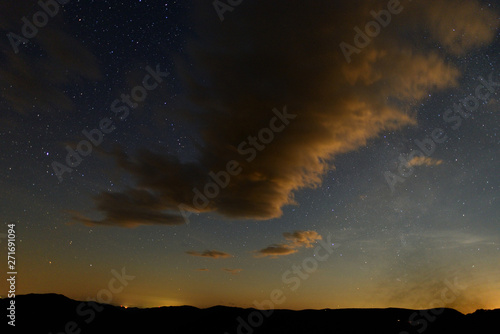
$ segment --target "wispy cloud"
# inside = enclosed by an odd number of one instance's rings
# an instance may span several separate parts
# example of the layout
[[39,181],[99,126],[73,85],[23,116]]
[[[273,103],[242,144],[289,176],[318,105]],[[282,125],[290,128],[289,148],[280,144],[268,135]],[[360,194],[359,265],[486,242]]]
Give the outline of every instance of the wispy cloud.
[[494,246],[499,245],[500,241],[497,237],[488,235],[481,234],[469,233],[457,230],[436,230],[431,232],[429,231],[418,234],[412,234],[408,237],[419,238],[426,241],[429,244],[442,249],[449,248],[451,249],[456,248],[465,248],[489,246]]
[[232,255],[227,253],[215,250],[206,250],[202,252],[192,251],[187,251],[186,253],[193,256],[206,257],[215,259],[222,258],[227,258],[232,257]]
[[230,274],[235,275],[239,274],[243,269],[234,269],[226,268],[222,268],[222,270]]
[[407,166],[407,167],[420,166],[435,166],[443,164],[443,160],[436,159],[429,157],[417,156],[408,161]]
[[[74,104],[67,90],[67,86],[80,84],[84,79],[94,83],[103,77],[96,57],[80,40],[67,33],[64,24],[64,12],[60,9],[58,15],[50,19],[50,24],[42,28],[34,37],[29,39],[27,45],[21,44],[14,48],[5,33],[0,41],[0,52],[2,56],[2,67],[0,71],[0,98],[12,107],[12,111],[22,114],[39,113],[44,112],[49,109],[53,112],[58,111],[66,112],[75,108]],[[9,32],[22,37],[22,17],[32,15],[39,7],[32,2],[22,1],[0,3],[0,29],[4,32]],[[39,53],[30,52],[30,47],[40,48]],[[13,50],[18,48],[18,54]],[[40,58],[40,52],[45,56]],[[0,118],[3,122],[4,114]]]

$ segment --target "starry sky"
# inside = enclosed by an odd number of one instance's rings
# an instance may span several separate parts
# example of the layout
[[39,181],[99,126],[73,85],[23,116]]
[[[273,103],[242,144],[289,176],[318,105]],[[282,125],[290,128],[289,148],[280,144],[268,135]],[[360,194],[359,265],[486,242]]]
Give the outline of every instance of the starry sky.
[[[500,224],[499,186],[500,34],[500,2],[488,1],[317,1],[313,4],[300,1],[197,1],[69,1],[63,5],[49,0],[44,10],[37,2],[6,1],[0,3],[0,210],[5,231],[0,231],[1,250],[6,251],[7,223],[17,223],[17,293],[59,293],[78,300],[99,299],[116,270],[133,277],[121,291],[112,295],[111,304],[146,307],[172,305],[256,307],[278,288],[286,298],[276,307],[289,309],[375,307],[427,308],[444,305],[467,313],[479,308],[500,308]],[[0,284],[2,298],[8,289],[5,280]]]

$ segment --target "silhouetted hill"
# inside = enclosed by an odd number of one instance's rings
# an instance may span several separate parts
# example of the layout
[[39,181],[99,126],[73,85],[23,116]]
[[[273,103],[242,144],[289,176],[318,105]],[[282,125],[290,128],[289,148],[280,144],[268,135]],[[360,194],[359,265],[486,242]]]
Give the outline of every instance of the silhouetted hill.
[[[49,333],[56,334],[145,333],[163,333],[182,334],[186,333],[223,334],[281,334],[319,334],[323,333],[340,334],[378,334],[421,334],[455,334],[459,333],[488,334],[500,334],[500,309],[487,311],[479,310],[468,316],[452,309],[411,310],[394,308],[382,309],[371,309],[309,310],[297,311],[285,310],[263,311],[219,306],[203,309],[188,306],[151,308],[146,309],[121,307],[77,301],[55,294],[30,294],[16,297],[16,330],[7,325],[8,318],[3,317],[1,333]],[[0,299],[1,310],[6,310],[9,304],[9,299]]]

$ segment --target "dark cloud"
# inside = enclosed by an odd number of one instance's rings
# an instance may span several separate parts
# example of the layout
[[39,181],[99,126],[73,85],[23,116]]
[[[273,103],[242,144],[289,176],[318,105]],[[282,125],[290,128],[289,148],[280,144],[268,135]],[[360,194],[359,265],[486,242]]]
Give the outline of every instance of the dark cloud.
[[[119,166],[134,176],[137,188],[149,190],[161,204],[154,201],[151,209],[169,217],[177,224],[182,216],[174,207],[184,203],[183,209],[190,212],[216,212],[227,217],[265,220],[281,216],[283,207],[295,203],[294,194],[297,190],[319,186],[326,171],[332,168],[336,156],[365,146],[381,133],[416,124],[416,118],[412,111],[429,93],[455,86],[460,75],[458,68],[448,61],[450,55],[459,55],[492,41],[497,24],[496,15],[475,1],[461,2],[446,0],[427,2],[402,2],[403,10],[391,18],[391,22],[347,61],[339,46],[342,42],[354,45],[355,27],[362,27],[374,19],[370,13],[387,8],[388,1],[364,1],[348,2],[322,1],[305,4],[301,1],[282,0],[269,2],[244,2],[221,23],[210,2],[196,0],[196,7],[200,14],[194,16],[196,37],[186,45],[187,57],[179,60],[177,74],[184,82],[191,112],[188,118],[198,130],[202,141],[198,161],[186,164],[174,157],[144,150],[130,155],[120,151],[116,153]],[[256,156],[252,160],[250,153],[237,153],[241,143],[268,127],[276,113],[275,108],[281,112],[286,104],[289,114],[295,115],[266,147],[255,150]],[[206,194],[204,186],[213,181],[209,174],[227,170],[228,161],[238,161],[239,172],[231,176],[228,186],[213,195]],[[101,195],[96,206],[107,217],[102,222],[125,226],[118,220],[109,218],[120,205],[121,197]],[[267,251],[286,253],[291,250],[273,246]],[[205,199],[196,200],[194,188],[205,194]],[[152,221],[146,217],[143,223],[148,224]]]
[[285,232],[283,235],[287,241],[287,243],[281,244],[277,244],[269,246],[256,252],[256,257],[264,257],[268,256],[272,258],[276,258],[279,256],[283,256],[292,254],[298,252],[298,248],[302,248],[303,247],[308,248],[312,247],[315,242],[322,239],[322,236],[315,231],[294,231],[293,233],[289,233]]
[[298,252],[298,250],[291,248],[287,245],[272,245],[258,251],[256,257],[262,257],[269,256],[275,258],[279,256],[283,256],[292,254]]
[[34,37],[27,39],[28,43],[13,46],[7,35],[12,33],[24,38],[22,32],[23,22],[21,18],[26,17],[30,20],[35,13],[41,9],[35,2],[14,2],[8,1],[0,3],[0,31],[2,35],[0,42],[0,57],[2,64],[0,71],[0,97],[8,103],[16,113],[26,114],[32,112],[35,105],[37,112],[42,112],[48,108],[67,111],[73,109],[73,103],[70,97],[63,91],[70,85],[74,85],[84,80],[96,81],[101,78],[98,61],[94,55],[79,41],[61,28],[64,15],[61,8],[55,16],[51,18],[46,26],[40,27]]
[[193,256],[205,257],[217,259],[220,258],[227,258],[232,257],[232,255],[224,252],[213,250],[206,250],[203,252],[191,251],[187,251],[186,253]]
[[162,200],[147,190],[130,189],[128,191],[120,193],[114,192],[109,192],[101,193],[95,197],[97,209],[106,212],[106,218],[99,220],[94,220],[76,212],[70,212],[74,221],[78,221],[90,226],[97,224],[111,226],[119,225],[125,227],[135,227],[139,225],[177,225],[185,223],[183,218],[178,216],[163,212],[162,210],[168,208]]

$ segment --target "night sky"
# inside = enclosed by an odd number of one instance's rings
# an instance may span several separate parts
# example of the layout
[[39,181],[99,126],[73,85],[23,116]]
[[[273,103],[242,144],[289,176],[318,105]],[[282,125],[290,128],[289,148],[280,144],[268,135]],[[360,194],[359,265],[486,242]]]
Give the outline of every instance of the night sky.
[[[256,307],[278,288],[285,297],[279,308],[300,309],[386,307],[425,308],[444,305],[467,313],[479,308],[500,308],[499,114],[500,106],[500,3],[491,1],[284,1],[164,1],[76,1],[46,1],[50,15],[35,14],[44,9],[34,1],[5,1],[0,4],[0,208],[3,224],[2,252],[6,252],[7,223],[17,223],[17,293],[59,293],[78,300],[101,299],[114,271],[135,277],[106,303],[146,307],[172,305]],[[6,298],[7,284],[2,279],[0,295]]]

